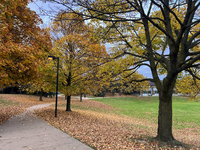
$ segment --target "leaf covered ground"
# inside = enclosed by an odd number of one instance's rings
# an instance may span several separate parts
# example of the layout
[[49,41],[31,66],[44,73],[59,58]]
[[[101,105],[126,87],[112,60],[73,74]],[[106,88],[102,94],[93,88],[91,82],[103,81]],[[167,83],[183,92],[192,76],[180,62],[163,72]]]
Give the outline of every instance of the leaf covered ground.
[[29,95],[11,94],[0,94],[0,125],[14,115],[22,113],[26,108],[39,104],[46,103],[51,103],[55,101],[55,99],[49,98],[43,98],[43,101],[39,101],[39,97],[37,96]]
[[[194,127],[182,129],[173,129],[174,136],[178,141],[167,143],[160,142],[154,139],[156,135],[157,125],[144,119],[140,119],[132,117],[128,117],[117,115],[111,112],[120,111],[112,107],[97,101],[89,100],[84,100],[81,102],[78,100],[72,99],[72,112],[66,112],[65,109],[66,100],[59,98],[58,109],[58,117],[56,118],[54,117],[55,109],[54,105],[39,110],[35,112],[39,117],[44,119],[57,128],[58,128],[88,145],[89,145],[95,149],[102,150],[113,150],[156,149],[200,149],[200,131],[199,127]],[[11,116],[23,112],[25,108],[35,105],[43,103],[55,103],[55,98],[44,98],[41,103],[38,96],[26,95],[8,95],[0,94],[0,123],[2,123],[6,120]]]
[[56,119],[54,116],[54,106],[43,109],[36,112],[38,116],[49,122],[49,123],[74,137],[98,150],[115,150],[150,149],[200,149],[200,134],[198,133],[200,130],[196,129],[192,129],[182,130],[174,129],[173,133],[175,137],[178,141],[173,142],[169,143],[165,143],[159,142],[152,137],[156,136],[157,125],[141,119],[124,117],[110,113],[115,109],[98,101],[86,100],[82,101],[84,102],[79,102],[79,100],[72,100],[72,112],[66,112],[64,107],[65,102],[60,103],[58,110],[58,116]]

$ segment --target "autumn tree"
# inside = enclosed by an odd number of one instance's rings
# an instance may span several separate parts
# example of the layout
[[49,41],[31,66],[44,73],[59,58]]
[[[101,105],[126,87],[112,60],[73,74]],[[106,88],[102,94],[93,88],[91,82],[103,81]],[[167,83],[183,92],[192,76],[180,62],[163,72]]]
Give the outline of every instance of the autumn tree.
[[57,75],[55,69],[56,71],[56,64],[54,62],[50,62],[46,59],[49,57],[45,57],[43,61],[41,62],[40,63],[38,67],[38,74],[37,78],[30,81],[25,85],[21,87],[20,88],[20,89],[29,93],[33,93],[36,92],[40,94],[39,100],[42,101],[42,97],[44,93],[54,93],[56,88],[56,79]]
[[[71,95],[76,94],[83,91],[85,92],[89,92],[89,86],[91,82],[97,82],[94,80],[90,80],[93,78],[87,78],[92,72],[93,66],[97,66],[102,60],[97,58],[103,57],[107,55],[107,53],[104,46],[94,39],[92,35],[92,26],[86,25],[82,17],[71,12],[66,13],[61,11],[55,18],[51,27],[52,37],[54,46],[51,52],[51,54],[55,56],[60,58],[60,62],[59,83],[60,91],[66,95],[67,95],[67,100],[66,111],[71,111],[71,105],[70,107],[71,99]],[[95,89],[95,87],[92,88]]]
[[20,84],[25,84],[29,81],[38,77],[38,66],[44,57],[45,53],[49,51],[51,46],[50,35],[43,29],[41,29],[39,25],[43,22],[35,12],[30,10],[27,6],[29,1],[27,0],[2,0],[0,6],[0,71],[1,69],[0,78],[0,85],[4,85],[11,86],[17,83]]
[[[198,98],[197,95],[198,93],[199,95],[200,89],[199,84],[200,86],[200,80],[198,80],[190,75],[189,73],[185,72],[184,73],[184,74],[179,75],[176,83],[175,90],[177,92],[182,94],[187,95],[189,96],[189,100],[196,100]],[[195,75],[199,77],[199,73],[194,71]]]
[[[145,66],[150,68],[152,74],[152,78],[145,78],[139,81],[145,81],[147,80],[155,82],[156,87],[159,93],[159,108],[158,123],[157,138],[163,141],[169,141],[174,140],[172,132],[172,94],[177,78],[178,74],[185,70],[192,76],[198,79],[200,78],[193,73],[194,68],[198,68],[200,56],[199,46],[200,40],[200,24],[199,13],[200,2],[197,0],[181,0],[177,1],[163,0],[160,1],[156,0],[114,0],[116,1],[108,0],[95,0],[97,1],[89,0],[75,0],[71,1],[55,0],[49,0],[50,2],[54,2],[60,4],[64,7],[84,17],[84,19],[97,21],[96,24],[100,26],[99,31],[99,36],[102,35],[102,37],[108,41],[115,41],[115,43],[121,47],[116,51],[113,52],[113,58],[128,56],[132,57],[133,59],[129,65],[133,70],[139,68],[137,67]],[[165,76],[163,80],[158,77],[161,70],[164,70]],[[81,9],[77,12],[78,5]],[[124,68],[126,71],[128,68]]]

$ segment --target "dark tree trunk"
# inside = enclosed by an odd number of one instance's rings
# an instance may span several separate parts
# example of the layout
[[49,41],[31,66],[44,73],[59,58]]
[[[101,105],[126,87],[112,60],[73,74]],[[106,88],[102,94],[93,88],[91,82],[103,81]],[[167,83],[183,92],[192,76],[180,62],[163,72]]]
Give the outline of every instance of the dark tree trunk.
[[53,93],[49,92],[49,97],[52,98]]
[[172,134],[172,96],[168,95],[170,96],[164,97],[159,97],[159,106],[158,123],[158,129],[157,138],[160,140],[165,142],[174,140],[174,138]]
[[174,140],[174,138],[172,132],[172,98],[173,90],[176,80],[176,76],[172,78],[165,78],[163,81],[163,85],[162,89],[159,93],[159,107],[158,120],[158,124],[157,139],[165,142]]
[[13,94],[14,88],[12,84],[11,88],[11,92],[9,93]]
[[40,97],[39,101],[43,101],[42,98],[43,93],[43,89],[41,89],[40,93]]
[[80,96],[80,102],[82,102],[82,97],[83,93],[81,93]]
[[67,100],[66,111],[71,111],[71,96],[67,96]]
[[[70,95],[67,95],[67,102],[66,107],[66,111],[71,111],[71,92]],[[69,86],[70,88],[71,84],[71,80],[72,78],[71,71],[69,71],[69,74],[67,78],[67,86]]]

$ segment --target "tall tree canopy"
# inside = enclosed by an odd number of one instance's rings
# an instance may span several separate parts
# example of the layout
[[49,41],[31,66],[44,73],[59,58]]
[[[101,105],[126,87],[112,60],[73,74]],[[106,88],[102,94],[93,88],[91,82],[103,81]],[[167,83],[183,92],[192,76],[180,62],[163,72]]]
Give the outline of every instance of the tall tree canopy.
[[48,32],[38,26],[43,22],[38,15],[27,7],[29,0],[1,0],[0,7],[0,71],[1,69],[0,77],[0,85],[6,85],[18,83],[25,83],[38,76],[38,65],[43,58],[46,52],[50,51],[51,45],[51,41]]
[[[123,62],[125,63],[123,71],[132,69],[133,73],[138,68],[142,66],[146,66],[150,68],[152,74],[152,78],[145,78],[139,81],[149,80],[154,81],[159,93],[159,104],[158,127],[157,138],[163,141],[169,141],[174,140],[172,132],[172,94],[177,78],[178,74],[185,70],[194,78],[200,79],[193,71],[199,68],[200,51],[199,47],[200,39],[200,14],[199,10],[200,4],[200,0],[181,0],[177,1],[173,0],[95,0],[97,1],[89,0],[75,0],[71,1],[55,0],[48,0],[51,2],[59,3],[67,9],[72,11],[76,14],[82,15],[84,19],[96,21],[96,25],[99,25],[98,34],[108,42],[114,42],[119,47],[113,49],[112,58],[129,58]],[[162,81],[159,77],[160,73],[164,73],[165,77]],[[80,10],[76,11],[79,6]]]
[[71,12],[66,13],[60,12],[54,20],[52,26],[50,27],[51,29],[53,44],[54,47],[50,53],[55,56],[60,58],[60,64],[59,83],[60,83],[59,87],[59,91],[67,95],[67,105],[66,110],[71,112],[70,103],[71,95],[83,92],[89,92],[92,85],[93,85],[93,90],[99,87],[94,85],[99,81],[94,79],[97,79],[91,76],[98,77],[94,73],[93,67],[98,68],[98,64],[103,62],[103,58],[107,56],[107,53],[104,45],[102,45],[97,41],[93,38],[92,25],[86,25],[82,17],[78,15]]

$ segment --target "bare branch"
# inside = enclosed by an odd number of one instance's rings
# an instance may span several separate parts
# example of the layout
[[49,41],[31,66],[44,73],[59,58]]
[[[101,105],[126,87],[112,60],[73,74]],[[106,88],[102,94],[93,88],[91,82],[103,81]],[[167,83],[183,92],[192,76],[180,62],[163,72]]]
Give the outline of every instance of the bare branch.
[[191,52],[187,55],[191,56],[200,54],[200,51],[196,52]]
[[[195,33],[189,40],[187,44],[187,45],[191,45],[192,41],[199,35],[200,35],[200,31],[199,31]],[[199,21],[200,21],[200,20],[199,19]]]
[[192,74],[192,77],[197,79],[200,80],[200,77],[196,76],[190,69],[186,69],[186,71],[190,73],[191,76]]
[[188,61],[190,62],[184,64],[173,73],[177,74],[180,73],[182,71],[187,69],[191,67],[193,63],[194,63],[200,59],[200,54],[195,57],[190,59],[192,60]]
[[190,49],[198,45],[199,43],[200,45],[200,39],[197,40],[189,45],[187,48],[188,49]]
[[181,27],[183,25],[181,21],[180,19],[179,21],[179,19],[175,13],[176,12],[173,12],[162,0],[161,2],[165,7],[166,8],[167,8],[170,13],[173,14],[173,15],[179,23]]

